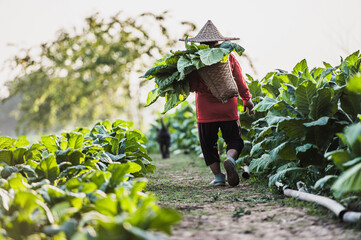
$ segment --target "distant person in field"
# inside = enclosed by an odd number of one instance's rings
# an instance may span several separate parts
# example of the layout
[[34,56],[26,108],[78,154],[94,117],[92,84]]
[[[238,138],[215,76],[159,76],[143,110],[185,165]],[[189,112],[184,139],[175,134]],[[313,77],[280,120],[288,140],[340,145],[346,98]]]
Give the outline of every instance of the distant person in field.
[[170,135],[168,129],[164,124],[163,118],[161,118],[161,127],[160,129],[156,129],[158,130],[157,137],[157,141],[160,147],[160,149],[162,156],[163,159],[168,158],[169,158],[170,154],[169,155],[170,141]]
[[[244,146],[244,143],[241,137],[241,131],[238,113],[238,101],[237,97],[233,97],[225,103],[220,102],[216,97],[214,97],[197,72],[193,71],[190,75],[190,92],[196,92],[196,105],[198,129],[200,143],[206,165],[209,167],[216,178],[209,184],[213,186],[225,186],[226,180],[230,186],[237,186],[239,183],[239,176],[236,167],[236,161]],[[254,105],[251,99],[251,95],[242,73],[240,65],[231,53],[229,59],[230,66],[234,80],[237,85],[239,95],[243,101],[244,112],[248,110],[248,114],[254,115]],[[190,38],[187,40],[209,45],[211,47],[216,45],[219,41],[232,40],[238,40],[238,38],[227,38],[222,36],[212,22],[208,21],[206,24],[194,38]],[[224,162],[224,167],[226,171],[226,176],[221,172],[220,161],[218,150],[218,132],[221,128],[222,135],[227,145],[226,151],[227,158]]]

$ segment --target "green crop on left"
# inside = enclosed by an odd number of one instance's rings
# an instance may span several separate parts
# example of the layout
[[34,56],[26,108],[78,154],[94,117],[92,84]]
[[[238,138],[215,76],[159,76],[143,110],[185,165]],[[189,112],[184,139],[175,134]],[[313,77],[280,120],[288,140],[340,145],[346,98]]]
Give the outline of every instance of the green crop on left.
[[43,136],[39,142],[30,145],[24,136],[14,139],[7,137],[0,137],[0,225],[2,229],[0,239],[27,239],[33,237],[37,239],[101,239],[117,237],[119,239],[154,239],[153,230],[170,233],[170,227],[180,220],[180,215],[174,211],[159,207],[153,194],[145,191],[147,180],[145,176],[147,172],[152,172],[155,168],[144,146],[147,140],[143,134],[137,130],[130,130],[131,123],[119,120],[112,123],[107,121],[97,123],[92,129],[79,128],[69,133],[64,133],[59,136]]

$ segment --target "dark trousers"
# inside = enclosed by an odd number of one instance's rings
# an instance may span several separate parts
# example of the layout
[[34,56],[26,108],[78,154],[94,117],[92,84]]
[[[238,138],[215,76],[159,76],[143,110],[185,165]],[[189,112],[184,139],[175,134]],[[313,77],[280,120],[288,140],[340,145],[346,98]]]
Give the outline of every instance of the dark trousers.
[[220,128],[221,130],[223,139],[224,139],[227,145],[226,150],[233,149],[237,150],[239,154],[244,147],[244,143],[241,137],[241,132],[239,120],[235,120],[233,121],[212,122],[208,123],[198,123],[198,131],[201,147],[206,164],[208,166],[216,162],[220,162],[220,159],[218,151],[218,132]]

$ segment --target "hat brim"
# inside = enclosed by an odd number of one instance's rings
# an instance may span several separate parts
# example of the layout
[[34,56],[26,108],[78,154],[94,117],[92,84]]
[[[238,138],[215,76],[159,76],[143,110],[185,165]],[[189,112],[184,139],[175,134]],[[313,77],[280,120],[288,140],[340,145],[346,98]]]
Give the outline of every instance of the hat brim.
[[[235,40],[240,40],[240,38],[232,37],[216,38],[199,38],[195,37],[193,38],[188,38],[187,42],[188,41],[193,42],[203,43],[206,42],[216,42],[220,41]],[[185,38],[181,39],[178,40],[180,41],[185,41]]]

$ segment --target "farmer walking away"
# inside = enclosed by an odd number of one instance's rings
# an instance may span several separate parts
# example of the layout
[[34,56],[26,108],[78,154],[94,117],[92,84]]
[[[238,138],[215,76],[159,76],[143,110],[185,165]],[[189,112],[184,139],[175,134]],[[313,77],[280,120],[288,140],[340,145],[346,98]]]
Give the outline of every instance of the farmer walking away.
[[[242,70],[239,63],[231,52],[226,63],[221,62],[192,72],[188,77],[190,80],[190,91],[196,93],[196,105],[198,129],[200,143],[206,165],[209,166],[215,178],[210,184],[212,186],[225,186],[227,181],[230,186],[237,186],[239,183],[239,177],[236,167],[236,162],[244,146],[242,138],[238,113],[238,95],[243,101],[244,112],[248,110],[248,114],[253,115],[254,113],[253,107],[254,107],[248,87],[242,74]],[[239,38],[225,37],[220,33],[213,23],[209,20],[194,38],[189,38],[188,41],[206,44],[211,48],[217,45],[220,41],[239,40]],[[218,151],[218,134],[219,128],[227,145],[226,150],[227,158],[224,162],[224,167],[226,171],[226,176],[222,173],[220,163],[221,162]],[[216,96],[232,90],[228,90],[235,89],[226,99]],[[221,84],[216,85],[221,80]],[[185,41],[184,38],[179,40]]]

